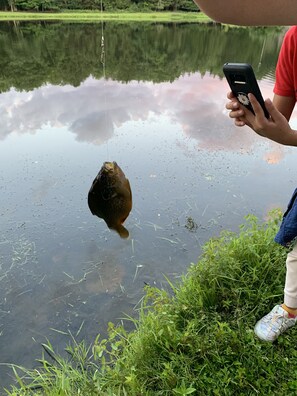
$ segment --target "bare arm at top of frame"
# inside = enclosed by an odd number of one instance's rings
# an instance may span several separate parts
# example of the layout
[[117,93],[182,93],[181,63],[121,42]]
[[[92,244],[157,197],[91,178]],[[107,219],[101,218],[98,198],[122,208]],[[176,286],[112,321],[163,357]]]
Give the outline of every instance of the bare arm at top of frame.
[[211,18],[218,22],[230,24],[251,26],[264,25],[283,25],[287,26],[292,25],[297,25],[297,0],[194,0],[201,10]]

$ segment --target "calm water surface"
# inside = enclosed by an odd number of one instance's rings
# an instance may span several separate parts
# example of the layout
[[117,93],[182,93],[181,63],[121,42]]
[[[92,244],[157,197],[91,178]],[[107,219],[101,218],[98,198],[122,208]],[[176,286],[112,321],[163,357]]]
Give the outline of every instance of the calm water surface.
[[[224,108],[227,85],[220,70],[225,61],[247,61],[254,65],[264,97],[272,96],[274,70],[283,32],[271,29],[233,29],[209,25],[135,24],[104,24],[105,47],[102,55],[101,38],[101,25],[28,23],[18,25],[0,24],[0,215],[1,223],[0,246],[0,361],[33,367],[41,352],[41,344],[48,337],[53,345],[62,352],[70,337],[57,331],[68,332],[91,343],[99,332],[104,334],[108,321],[117,322],[125,314],[134,315],[146,283],[166,288],[164,275],[177,282],[191,262],[197,261],[204,243],[223,229],[237,230],[247,214],[252,213],[264,220],[270,208],[284,207],[296,183],[295,150],[277,145],[255,136],[248,128],[235,129]],[[122,241],[117,234],[108,230],[104,222],[91,215],[87,203],[87,194],[92,182],[103,162],[116,160],[129,178],[133,193],[133,209],[126,223],[131,238]],[[0,365],[1,386],[12,383],[10,370]],[[294,114],[292,122],[297,128],[297,118]]]

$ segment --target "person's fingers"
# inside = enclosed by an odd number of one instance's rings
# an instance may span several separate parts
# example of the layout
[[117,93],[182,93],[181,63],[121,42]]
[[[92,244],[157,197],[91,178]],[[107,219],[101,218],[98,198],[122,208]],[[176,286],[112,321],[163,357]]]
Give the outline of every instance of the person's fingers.
[[236,98],[233,93],[234,92],[230,91],[227,93],[227,98],[230,99],[230,100],[235,98],[236,100]]
[[246,123],[240,119],[236,118],[238,119],[235,119],[234,124],[239,127],[242,127],[246,125]]
[[238,107],[240,107],[238,102],[230,101],[231,102],[227,102],[225,106],[227,110],[236,110],[240,108]]
[[260,104],[257,100],[253,94],[249,93],[248,96],[254,111],[256,117],[261,121],[262,119],[266,119],[264,112]]
[[245,113],[244,114],[244,110],[240,109],[234,111],[230,111],[229,116],[230,118],[235,119],[233,118],[238,118],[243,117]]
[[230,101],[226,103],[225,108],[230,111],[229,113],[229,117],[234,120],[234,124],[239,127],[242,127],[248,124],[245,119],[245,110],[244,108],[239,102],[235,95],[231,91],[227,93],[227,97]]
[[265,106],[272,119],[277,123],[279,119],[279,121],[283,120],[284,116],[279,112],[273,104],[271,100],[270,99],[266,99],[265,102]]

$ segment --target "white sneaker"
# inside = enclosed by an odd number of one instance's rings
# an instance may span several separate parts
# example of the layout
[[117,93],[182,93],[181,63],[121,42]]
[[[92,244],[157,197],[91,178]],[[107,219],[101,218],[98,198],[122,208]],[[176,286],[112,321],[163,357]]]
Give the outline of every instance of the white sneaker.
[[254,330],[255,333],[261,340],[273,342],[277,339],[279,335],[286,331],[290,327],[294,326],[297,320],[297,316],[295,317],[289,317],[289,313],[285,310],[279,305],[277,305],[265,316],[256,323]]

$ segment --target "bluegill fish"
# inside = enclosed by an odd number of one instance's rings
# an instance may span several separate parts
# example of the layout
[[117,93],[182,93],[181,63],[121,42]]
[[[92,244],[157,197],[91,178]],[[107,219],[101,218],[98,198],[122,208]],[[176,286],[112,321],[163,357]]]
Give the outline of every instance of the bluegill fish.
[[132,194],[129,181],[122,170],[117,164],[116,162],[105,162],[94,180],[88,194],[88,203],[91,213],[104,220],[109,228],[116,231],[122,238],[126,238],[129,236],[129,232],[123,225],[132,208]]

